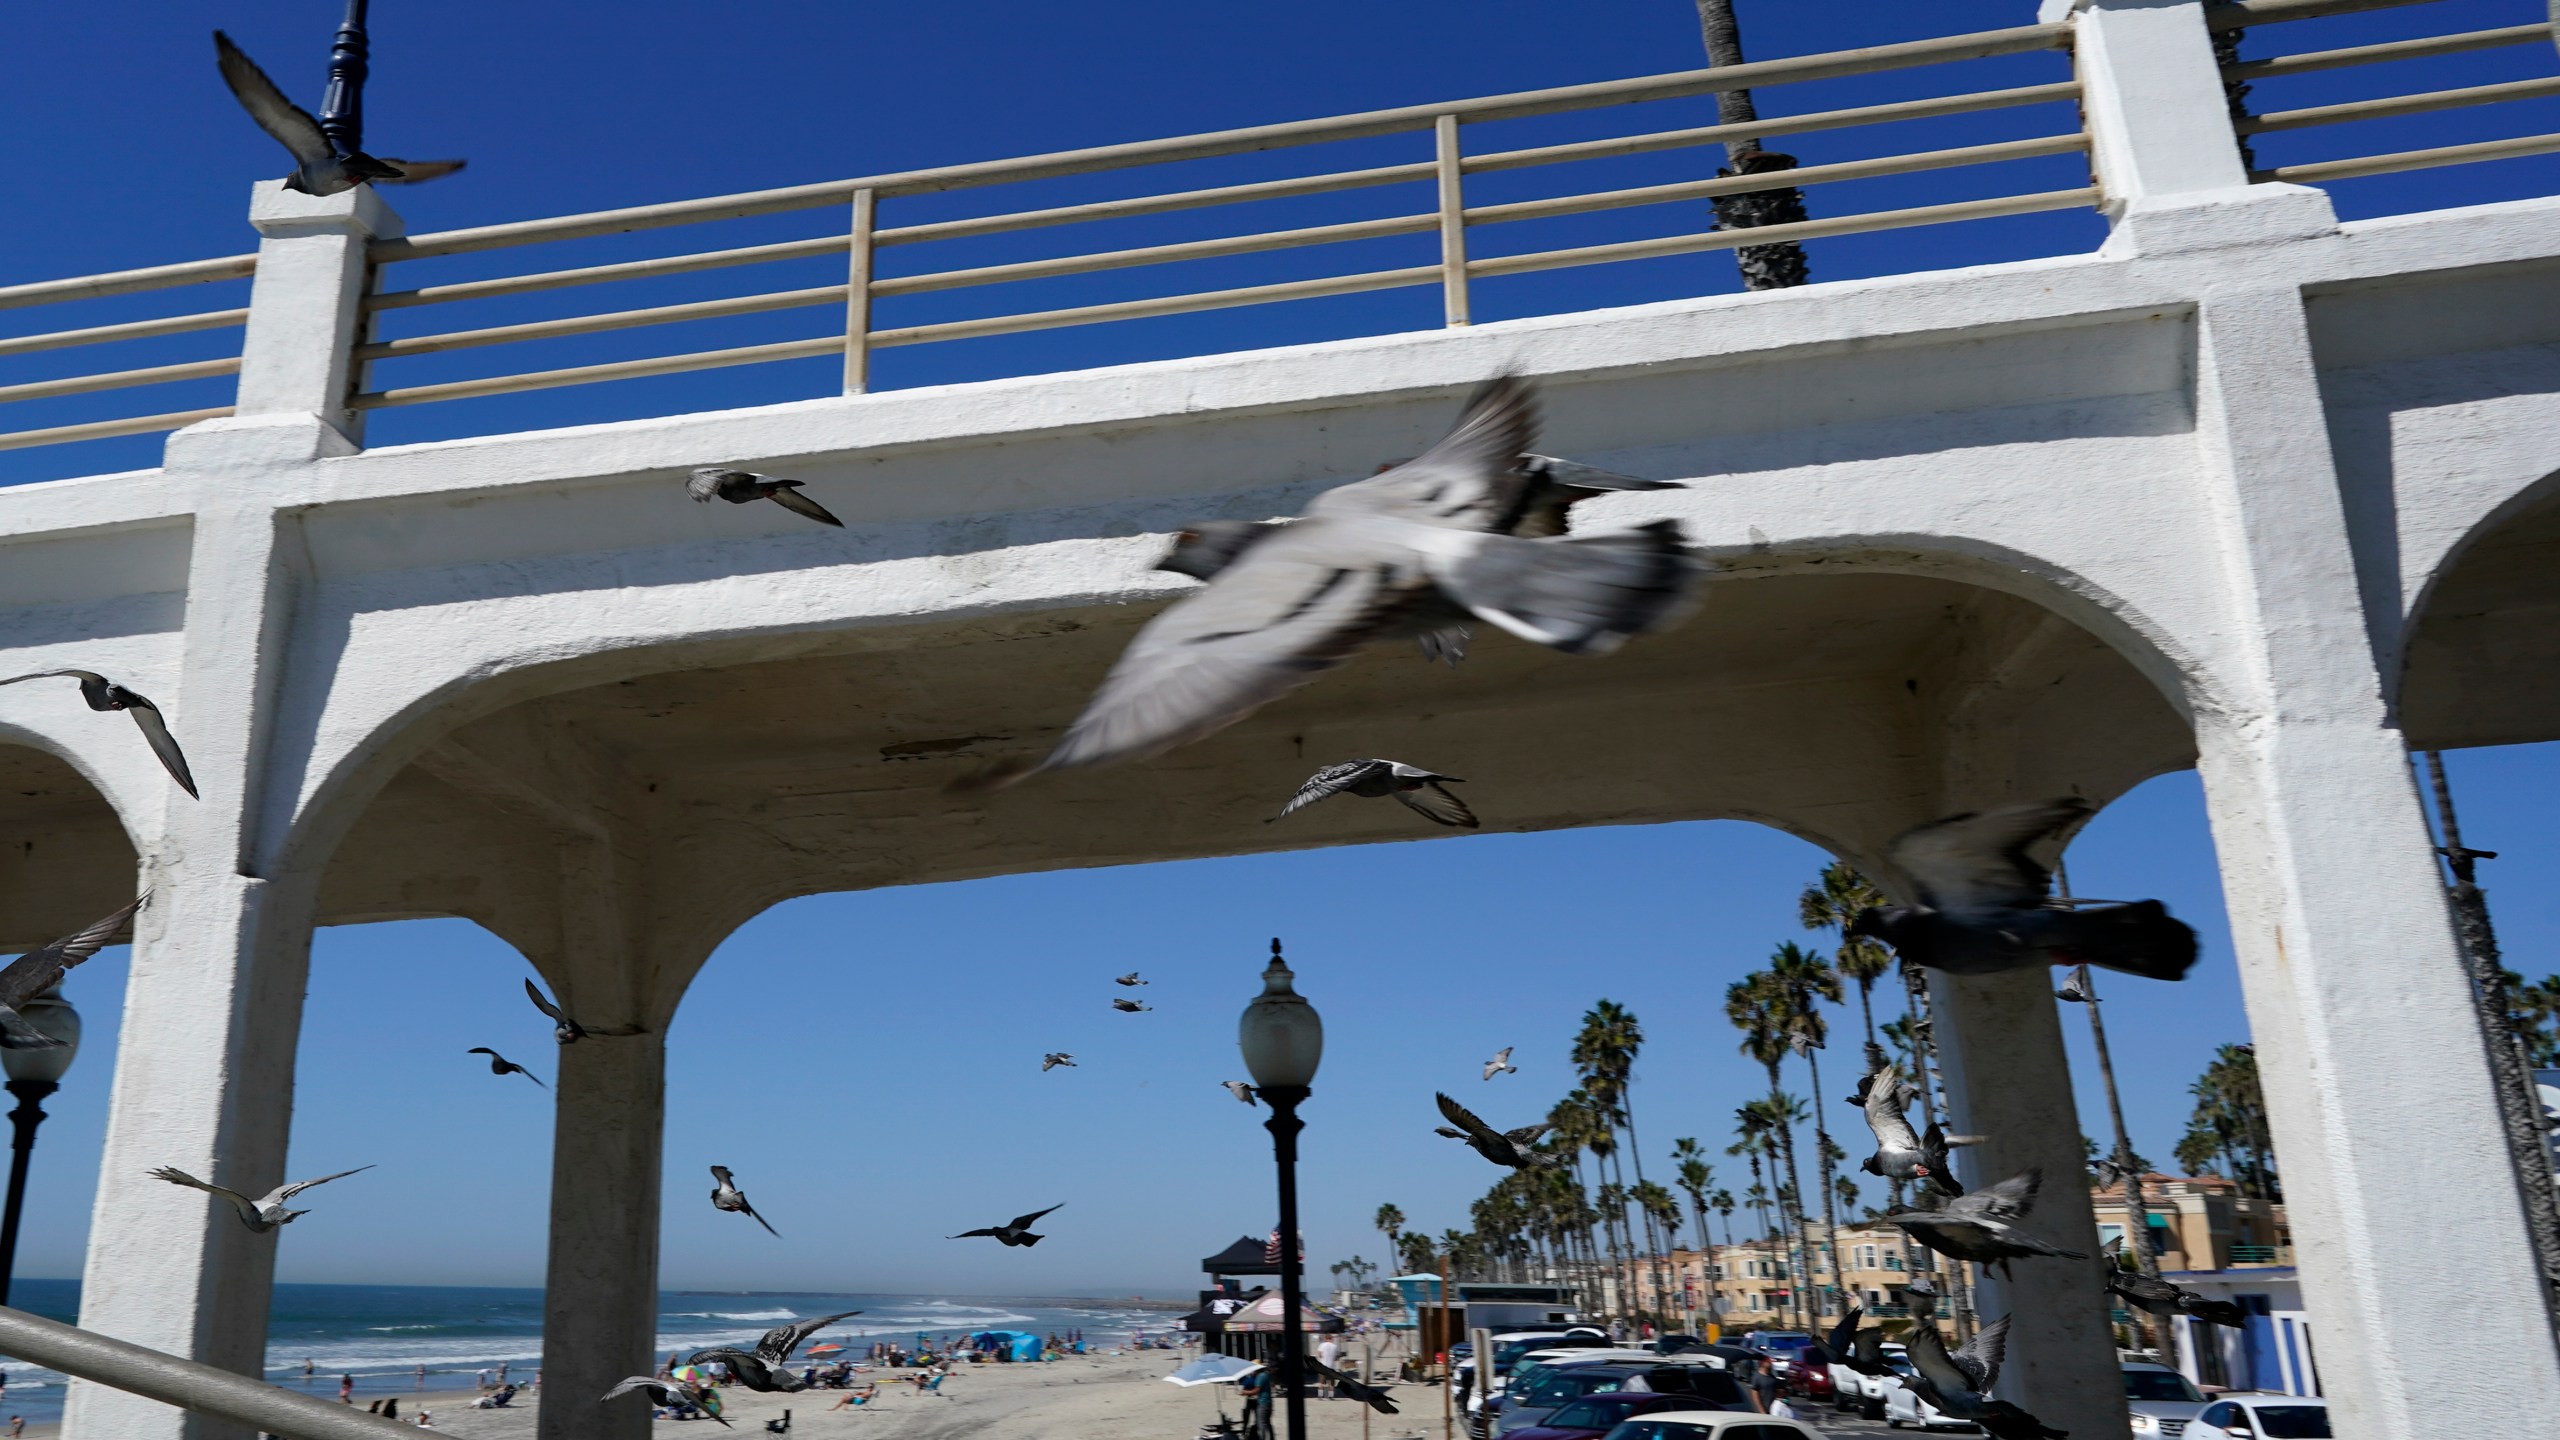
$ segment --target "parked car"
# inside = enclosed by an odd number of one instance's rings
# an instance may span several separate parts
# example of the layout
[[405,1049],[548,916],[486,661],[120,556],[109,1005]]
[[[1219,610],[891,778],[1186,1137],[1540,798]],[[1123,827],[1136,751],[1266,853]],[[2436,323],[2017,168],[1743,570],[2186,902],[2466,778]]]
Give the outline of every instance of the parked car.
[[2168,1440],[2183,1436],[2192,1420],[2204,1409],[2205,1398],[2182,1373],[2163,1365],[2147,1362],[2127,1362],[2122,1365],[2124,1390],[2131,1413],[2132,1434],[2139,1440],[2161,1437]]
[[1927,1401],[1909,1384],[1903,1383],[1912,1373],[1907,1358],[1891,1363],[1897,1379],[1885,1392],[1883,1419],[1889,1428],[1900,1429],[1907,1425],[1926,1430],[1945,1428],[1973,1430],[1972,1422],[1949,1418]]
[[1820,1433],[1802,1422],[1752,1413],[1661,1411],[1630,1417],[1605,1434],[1601,1440],[1821,1440]]
[[1788,1380],[1796,1366],[1807,1356],[1819,1357],[1819,1351],[1812,1336],[1803,1332],[1771,1331],[1755,1331],[1743,1337],[1741,1343],[1745,1349],[1774,1361],[1776,1372],[1782,1381]]
[[1618,1393],[1659,1394],[1677,1397],[1687,1409],[1750,1409],[1749,1398],[1735,1377],[1710,1364],[1658,1360],[1648,1364],[1612,1364],[1562,1367],[1528,1378],[1506,1394],[1492,1433],[1509,1438],[1546,1422],[1554,1411],[1588,1396]]
[[2325,1400],[2319,1397],[2278,1394],[2239,1393],[2215,1397],[2185,1430],[2186,1440],[2327,1440],[2332,1435]]
[[1601,1364],[1662,1364],[1662,1359],[1645,1350],[1601,1348],[1565,1348],[1532,1351],[1520,1356],[1507,1375],[1497,1375],[1491,1393],[1466,1392],[1466,1423],[1471,1436],[1490,1436],[1515,1387],[1529,1386],[1556,1370]]
[[1659,1410],[1694,1410],[1696,1397],[1629,1391],[1586,1395],[1550,1412],[1537,1424],[1509,1432],[1517,1440],[1597,1440],[1631,1416]]
[[1839,1366],[1831,1367],[1834,1386],[1833,1403],[1838,1409],[1858,1413],[1871,1420],[1884,1419],[1886,1391],[1900,1383],[1895,1370],[1908,1371],[1907,1351],[1902,1344],[1889,1342],[1881,1346],[1881,1357],[1889,1368],[1886,1374],[1868,1375]]
[[1807,1348],[1782,1363],[1780,1375],[1786,1395],[1814,1402],[1825,1402],[1833,1399],[1836,1383],[1828,1357],[1817,1348]]

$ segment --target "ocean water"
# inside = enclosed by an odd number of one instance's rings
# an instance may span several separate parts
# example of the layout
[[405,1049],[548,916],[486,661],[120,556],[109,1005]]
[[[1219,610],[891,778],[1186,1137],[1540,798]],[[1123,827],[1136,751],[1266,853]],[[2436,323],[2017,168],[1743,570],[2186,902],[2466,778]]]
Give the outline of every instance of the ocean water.
[[[353,1374],[359,1398],[417,1394],[416,1366],[427,1365],[429,1390],[471,1389],[478,1370],[507,1364],[511,1380],[528,1381],[539,1365],[543,1293],[540,1289],[277,1284],[271,1305],[266,1375],[272,1382],[302,1387],[305,1362],[312,1364],[311,1391],[333,1398],[340,1374]],[[982,1329],[1011,1329],[1043,1334],[1082,1330],[1090,1343],[1119,1344],[1140,1330],[1162,1334],[1179,1321],[1179,1309],[1068,1299],[1025,1300],[886,1294],[664,1292],[660,1298],[656,1349],[659,1355],[756,1338],[782,1320],[855,1308],[865,1312],[815,1336],[809,1344],[835,1342],[858,1351],[874,1341],[944,1338]],[[58,1420],[64,1396],[62,1375],[8,1360],[0,1421],[21,1414],[32,1424]],[[78,1309],[78,1281],[20,1279],[12,1285],[11,1304],[50,1318],[72,1321]]]

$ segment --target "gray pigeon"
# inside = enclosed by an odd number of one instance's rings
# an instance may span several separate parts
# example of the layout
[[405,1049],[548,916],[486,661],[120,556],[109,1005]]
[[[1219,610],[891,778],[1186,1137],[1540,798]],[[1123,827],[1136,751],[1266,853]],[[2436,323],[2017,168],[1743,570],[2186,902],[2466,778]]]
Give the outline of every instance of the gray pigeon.
[[76,678],[84,701],[93,712],[123,711],[129,715],[166,771],[192,798],[200,798],[185,757],[168,729],[161,711],[146,697],[96,673],[83,670],[67,669],[31,673],[0,681],[1,686],[39,678]]
[[1049,1052],[1044,1055],[1042,1066],[1043,1073],[1058,1067],[1078,1068],[1072,1054],[1067,1052]]
[[2062,987],[2055,992],[2055,999],[2069,1003],[2092,1003],[2092,997],[2083,987],[2080,979],[2076,975],[2065,981]]
[[1132,972],[1115,978],[1115,984],[1126,987],[1133,987],[1146,985],[1150,983],[1140,977],[1140,972]]
[[1881,1218],[1899,1226],[1934,1251],[1960,1259],[1999,1267],[2005,1277],[2010,1259],[2035,1256],[2086,1259],[2087,1254],[2053,1245],[2015,1228],[2031,1208],[2041,1181],[2041,1169],[2031,1168],[1993,1186],[1956,1197],[1937,1210],[1895,1212]]
[[375,157],[359,152],[340,155],[315,118],[291,102],[274,82],[219,29],[213,33],[221,75],[236,100],[260,128],[290,151],[297,167],[285,182],[286,188],[317,196],[335,195],[364,183],[416,183],[446,176],[464,168],[465,160],[410,161]]
[[661,1380],[653,1376],[632,1376],[619,1382],[600,1399],[609,1402],[625,1394],[640,1391],[647,1395],[653,1407],[662,1408],[690,1407],[721,1423],[726,1428],[734,1428],[719,1414],[717,1398],[710,1389],[679,1381]]
[[573,1019],[541,992],[530,978],[524,982],[526,993],[539,1010],[555,1022],[555,1040],[563,1046],[590,1036],[614,1038],[627,1037],[645,1033],[645,1028],[637,1025],[606,1028],[583,1025]]
[[1517,504],[1525,479],[1515,468],[1536,426],[1529,386],[1507,376],[1480,389],[1449,436],[1407,466],[1318,495],[1303,518],[1254,539],[1203,587],[1175,602],[1141,630],[1050,754],[1035,765],[1003,767],[971,782],[976,789],[1011,783],[1037,771],[1093,766],[1157,755],[1213,734],[1297,688],[1433,606],[1450,606],[1568,655],[1599,655],[1671,618],[1685,600],[1701,567],[1684,553],[1678,528],[1666,522],[1619,534],[1530,540],[1493,533],[1487,528]]
[[280,1185],[262,1198],[254,1201],[237,1191],[201,1180],[172,1167],[160,1167],[147,1173],[170,1183],[200,1190],[230,1201],[238,1212],[245,1226],[254,1233],[269,1233],[309,1211],[288,1209],[287,1202],[309,1188],[373,1168],[371,1165],[314,1179]]
[[1881,1327],[1861,1327],[1863,1308],[1854,1304],[1847,1307],[1842,1317],[1827,1337],[1815,1337],[1829,1363],[1871,1376],[1889,1373],[1881,1349],[1883,1334]]
[[709,1196],[716,1209],[724,1212],[741,1213],[752,1218],[776,1238],[780,1238],[777,1231],[755,1210],[733,1180],[732,1172],[724,1166],[712,1165],[709,1169],[715,1180],[715,1187]]
[[1903,1079],[1890,1061],[1868,1076],[1860,1088],[1865,1121],[1876,1139],[1879,1149],[1860,1165],[1864,1172],[1891,1179],[1924,1182],[1950,1197],[1963,1195],[1963,1188],[1954,1178],[1947,1153],[1954,1143],[1971,1143],[1976,1137],[1948,1138],[1934,1122],[1924,1137],[1915,1133],[1904,1113],[1918,1091]]
[[1564,1157],[1530,1149],[1552,1125],[1544,1123],[1498,1132],[1445,1093],[1434,1094],[1440,1112],[1451,1122],[1451,1126],[1435,1127],[1435,1134],[1464,1140],[1471,1149],[1498,1166],[1521,1170],[1563,1167],[1567,1162]]
[[694,468],[687,482],[686,491],[698,504],[720,499],[735,504],[747,504],[759,499],[768,500],[809,519],[841,528],[842,522],[816,502],[799,493],[802,481],[719,467]]
[[2090,813],[2086,801],[2067,799],[1959,815],[1917,827],[1893,841],[1887,854],[1919,890],[1918,906],[1869,908],[1850,921],[1846,935],[1883,940],[1906,962],[1959,974],[1982,974],[2050,964],[2091,964],[2163,981],[2181,979],[2198,957],[2195,931],[2169,916],[2159,901],[2091,905],[2048,901],[2048,871],[2026,854],[2029,847]]
[[1128,1013],[1152,1012],[1153,1007],[1137,1001],[1124,998],[1115,998],[1110,1002],[1115,1010]]
[[1280,813],[1283,817],[1313,803],[1343,793],[1372,798],[1390,796],[1426,818],[1446,827],[1474,829],[1480,823],[1467,806],[1442,788],[1443,783],[1464,783],[1458,779],[1397,761],[1371,758],[1350,760],[1325,767],[1306,780]]
[[1230,1094],[1249,1107],[1255,1105],[1257,1092],[1253,1086],[1245,1082],[1237,1081],[1219,1082]]
[[855,1310],[804,1320],[796,1320],[765,1332],[751,1352],[732,1346],[717,1346],[698,1351],[686,1358],[688,1364],[698,1365],[715,1362],[725,1365],[732,1376],[749,1389],[762,1393],[795,1393],[806,1388],[806,1383],[787,1369],[792,1354],[808,1337],[829,1324],[863,1312]]
[[2167,1280],[2122,1268],[2122,1239],[2108,1241],[2102,1261],[2102,1282],[2106,1291],[2124,1300],[2129,1307],[2142,1309],[2163,1319],[2186,1313],[2205,1323],[2245,1329],[2246,1314],[2233,1302],[2210,1298]]
[[1029,1226],[1063,1205],[1059,1205],[1016,1217],[1004,1225],[974,1229],[947,1238],[993,1237],[1006,1247],[1035,1247],[1045,1236],[1029,1232]]
[[1488,1082],[1497,1075],[1503,1073],[1517,1073],[1517,1066],[1511,1063],[1510,1058],[1516,1047],[1506,1046],[1483,1064],[1482,1079]]
[[1915,1325],[1905,1339],[1907,1357],[1913,1372],[1907,1379],[1926,1401],[1951,1418],[1972,1421],[1997,1440],[2065,1440],[2067,1432],[2050,1428],[2013,1403],[1991,1399],[1987,1393],[1996,1382],[2003,1361],[2010,1318],[2005,1316],[1985,1327],[1956,1352],[1949,1352],[1937,1327],[1928,1322],[1934,1308],[1934,1289],[1917,1281],[1905,1291],[1914,1298]]
[[520,1074],[545,1089],[550,1088],[527,1068],[519,1064],[507,1060],[489,1047],[473,1047],[465,1053],[490,1055],[490,1070],[495,1075]]
[[34,951],[28,952],[0,971],[0,1049],[61,1049],[67,1043],[27,1022],[19,1011],[61,982],[67,970],[85,962],[122,930],[149,897],[149,891],[106,917]]

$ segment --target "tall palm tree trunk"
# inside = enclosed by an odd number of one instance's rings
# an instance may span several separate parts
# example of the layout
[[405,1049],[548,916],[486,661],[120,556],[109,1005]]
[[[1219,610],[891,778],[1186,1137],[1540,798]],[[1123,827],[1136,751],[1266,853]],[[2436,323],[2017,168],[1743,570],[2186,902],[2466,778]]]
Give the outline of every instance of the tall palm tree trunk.
[[[1805,220],[1806,214],[1801,191],[1792,186],[1714,198],[1712,203],[1721,229],[1740,229]],[[1802,247],[1792,241],[1739,248],[1735,257],[1746,288],[1755,291],[1806,284],[1808,268]],[[1725,68],[1745,63],[1733,0],[1696,0],[1703,44],[1711,67]],[[1765,151],[1755,137],[1739,137],[1724,142],[1728,163],[1719,175],[1758,174],[1794,167],[1794,157]],[[1747,88],[1717,92],[1719,120],[1724,124],[1746,124],[1758,119],[1756,107]]]
[[[1816,1047],[1806,1047],[1804,1054],[1810,1070],[1813,1095],[1813,1114],[1817,1138],[1818,1168],[1822,1183],[1826,1236],[1834,1288],[1838,1289],[1841,1275],[1838,1250],[1838,1222],[1836,1188],[1833,1182],[1835,1171],[1831,1155],[1832,1147],[1823,1118],[1822,1085],[1820,1081]],[[1831,1313],[1829,1306],[1819,1306],[1822,1314]]]

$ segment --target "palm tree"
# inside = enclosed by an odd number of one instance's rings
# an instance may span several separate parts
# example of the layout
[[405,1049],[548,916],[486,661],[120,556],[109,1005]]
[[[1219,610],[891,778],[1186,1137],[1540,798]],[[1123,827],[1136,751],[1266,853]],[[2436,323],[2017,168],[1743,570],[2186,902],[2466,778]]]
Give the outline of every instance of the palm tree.
[[1714,1174],[1698,1141],[1691,1137],[1675,1140],[1674,1154],[1677,1165],[1677,1183],[1690,1200],[1698,1234],[1699,1249],[1709,1290],[1709,1316],[1714,1317],[1721,1313],[1715,1272],[1716,1254],[1707,1219],[1709,1204],[1708,1192],[1714,1184]]
[[[1777,947],[1766,973],[1771,1004],[1789,1046],[1808,1062],[1815,1101],[1811,1113],[1817,1137],[1817,1159],[1827,1236],[1836,1237],[1838,1221],[1834,1155],[1842,1154],[1830,1139],[1823,1118],[1822,1090],[1817,1057],[1827,1040],[1827,1022],[1819,1007],[1821,1001],[1840,1002],[1843,992],[1839,977],[1822,957],[1790,941]],[[1835,1237],[1832,1271],[1836,1292],[1838,1273]]]
[[2527,1051],[2528,1063],[2538,1069],[2560,1068],[2560,974],[2549,975],[2537,982],[2527,983],[2521,975],[2510,973],[2509,980],[2517,1037]]
[[1387,1237],[1391,1257],[1400,1253],[1400,1243],[1406,1218],[1399,1208],[1391,1203],[1381,1204],[1373,1218],[1373,1225]]
[[1886,1055],[1878,1043],[1871,998],[1872,986],[1890,970],[1893,958],[1889,949],[1871,938],[1845,936],[1846,927],[1862,911],[1885,904],[1887,899],[1855,868],[1837,860],[1825,868],[1815,884],[1807,887],[1799,897],[1799,918],[1806,930],[1830,930],[1845,935],[1832,961],[1839,974],[1857,985],[1861,1003],[1866,1064],[1870,1072],[1883,1063]]
[[[1741,228],[1806,219],[1800,189],[1789,188],[1716,198],[1714,205],[1721,228]],[[1805,284],[1808,269],[1801,246],[1790,241],[1781,244],[1744,247],[1737,251],[1737,262],[1747,288],[1755,291]],[[1732,0],[1696,0],[1708,64],[1721,68],[1745,63]],[[1728,165],[1720,174],[1750,173],[1793,167],[1794,158],[1763,151],[1756,138],[1739,137],[1725,142]],[[1725,124],[1743,124],[1757,119],[1756,108],[1746,88],[1717,93],[1719,120]]]
[[[1571,1060],[1583,1074],[1586,1088],[1607,1105],[1607,1111],[1627,1132],[1626,1154],[1635,1172],[1636,1185],[1625,1193],[1641,1194],[1645,1184],[1640,1149],[1631,1108],[1632,1067],[1645,1039],[1638,1018],[1624,1007],[1604,997],[1587,1012],[1571,1053]],[[1649,1264],[1656,1296],[1664,1293],[1654,1216],[1644,1214]]]

